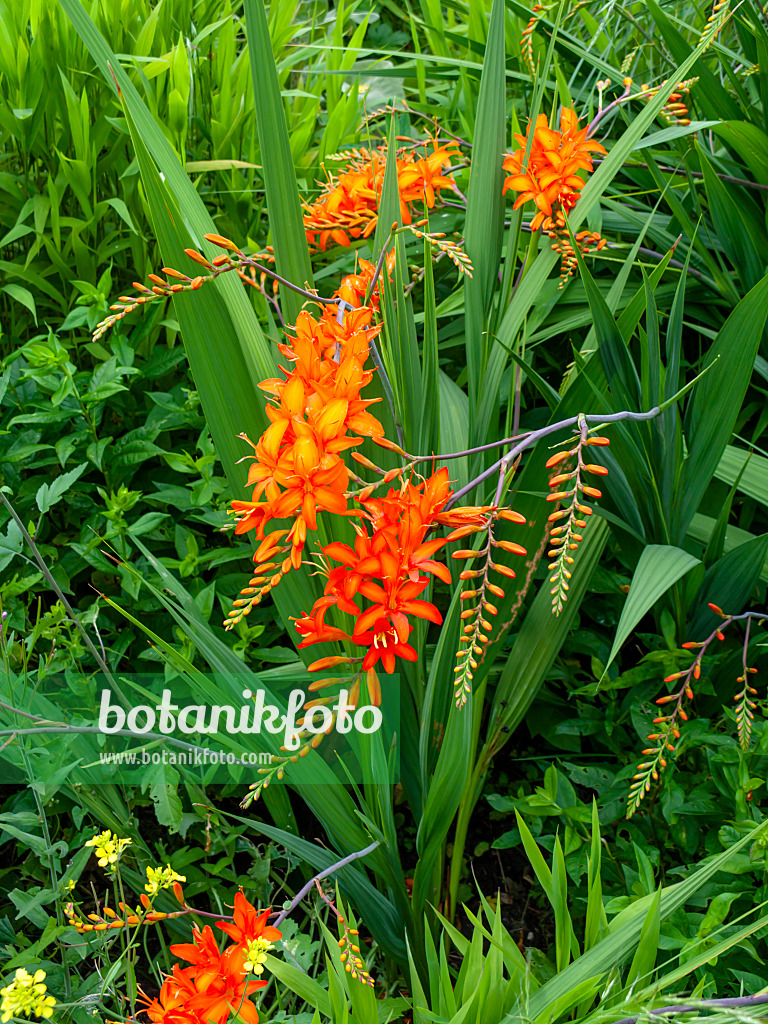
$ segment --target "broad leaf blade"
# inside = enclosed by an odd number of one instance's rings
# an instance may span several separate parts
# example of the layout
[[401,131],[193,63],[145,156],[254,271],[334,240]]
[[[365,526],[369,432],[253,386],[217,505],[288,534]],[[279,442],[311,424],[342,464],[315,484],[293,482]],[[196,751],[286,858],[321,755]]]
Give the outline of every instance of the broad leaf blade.
[[[272,243],[274,247],[277,272],[296,285],[313,284],[312,270],[303,222],[293,161],[263,0],[244,0],[244,10],[254,91],[254,100]],[[302,297],[280,285],[281,306],[287,322],[294,323],[304,301]]]

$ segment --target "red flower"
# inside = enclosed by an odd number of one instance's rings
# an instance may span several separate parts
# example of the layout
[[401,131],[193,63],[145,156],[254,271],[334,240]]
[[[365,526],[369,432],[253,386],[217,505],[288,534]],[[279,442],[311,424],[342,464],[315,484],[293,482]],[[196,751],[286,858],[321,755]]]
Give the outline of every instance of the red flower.
[[271,942],[278,941],[282,938],[282,933],[277,929],[267,924],[270,913],[270,909],[258,912],[246,898],[240,890],[235,894],[234,907],[234,923],[222,921],[216,922],[217,927],[226,933],[238,944],[247,943],[259,938],[263,938]]

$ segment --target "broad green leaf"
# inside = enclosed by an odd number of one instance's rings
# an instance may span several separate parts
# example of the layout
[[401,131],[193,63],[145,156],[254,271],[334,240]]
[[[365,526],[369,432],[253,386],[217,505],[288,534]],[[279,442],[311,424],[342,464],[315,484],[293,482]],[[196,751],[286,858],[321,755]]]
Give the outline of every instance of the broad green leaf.
[[760,578],[762,568],[768,555],[768,532],[727,552],[707,570],[702,584],[696,596],[696,609],[689,626],[689,638],[695,638],[707,635],[717,625],[718,617],[707,606],[711,602],[733,614],[742,612]]
[[768,186],[768,136],[756,126],[746,121],[736,119],[728,121],[724,121],[712,130],[729,145],[735,155],[744,161],[758,183]]
[[561,614],[556,617],[552,614],[551,595],[547,586],[540,587],[521,625],[502,671],[496,691],[491,719],[496,719],[512,732],[521,722],[536,696],[573,624],[585,595],[593,570],[597,565],[609,536],[608,527],[604,520],[592,517],[583,533],[584,538],[577,553],[567,602]]
[[[466,450],[468,445],[469,416],[467,394],[441,369],[438,376],[439,393],[439,405],[440,453],[447,454]],[[468,466],[466,456],[447,462],[452,489],[458,490],[468,482]]]
[[[312,270],[302,217],[292,155],[263,0],[244,0],[245,20],[254,90],[254,100],[272,242],[275,252],[277,270],[280,275],[300,286],[313,284]],[[302,297],[280,285],[280,301],[287,322],[294,323],[304,301]]]
[[[709,541],[716,526],[716,520],[711,517],[697,513],[693,518],[688,533],[689,537],[705,544]],[[726,553],[751,540],[755,539],[752,533],[734,526],[728,526],[726,530],[723,548]],[[760,581],[768,584],[768,558],[766,558],[760,571]]]
[[[493,0],[476,114],[476,124],[482,128],[475,135],[465,223],[465,249],[473,265],[473,276],[464,280],[465,306],[465,339],[469,386],[470,439],[476,436],[474,425],[477,407],[483,387],[483,376],[489,345],[484,333],[486,319],[497,278],[503,234],[502,156],[506,142],[505,61],[504,0]],[[480,422],[479,430],[484,433],[485,425]]]
[[689,448],[681,475],[673,528],[673,538],[679,541],[683,538],[716,469],[729,440],[751,377],[758,348],[768,313],[768,274],[737,305],[719,332],[715,344],[710,348],[702,368],[709,370],[696,385],[686,411],[685,432]]
[[421,410],[419,434],[418,454],[427,454],[438,451],[441,440],[440,431],[440,383],[438,326],[435,311],[435,295],[431,248],[425,240],[424,249],[425,272],[424,281],[424,327],[422,351],[423,375],[421,391]]
[[36,503],[41,513],[45,513],[55,504],[62,499],[72,485],[88,467],[88,463],[83,463],[68,472],[58,477],[49,484],[45,483],[40,486],[36,493]]
[[700,564],[699,560],[680,548],[666,545],[648,545],[643,552],[633,574],[628,596],[619,619],[612,648],[603,674],[604,678],[624,642],[642,618],[673,585],[696,565]]
[[687,125],[677,125],[652,133],[641,140],[633,147],[633,151],[659,146],[676,140],[690,134],[712,128],[722,122],[714,120],[715,121],[692,121]]
[[34,319],[35,325],[37,325],[37,315],[35,299],[32,292],[18,284],[10,283],[3,286],[0,290],[4,292],[31,312]]
[[704,149],[698,143],[696,148],[703,174],[711,215],[717,235],[728,258],[736,270],[746,289],[753,287],[762,278],[764,266],[758,247],[762,241],[753,230],[749,220],[749,211],[745,211],[733,186],[729,189],[718,177]]
[[305,971],[277,957],[266,954],[266,968],[279,982],[298,995],[311,1007],[315,1007],[318,1012],[322,1012],[327,1017],[331,1017],[331,1006],[328,991]]
[[658,889],[648,910],[646,916],[626,981],[626,986],[630,988],[638,983],[647,981],[655,965],[659,943],[661,889]]
[[716,478],[732,486],[738,480],[738,489],[768,508],[768,458],[755,452],[749,452],[731,445],[726,445],[715,473]]

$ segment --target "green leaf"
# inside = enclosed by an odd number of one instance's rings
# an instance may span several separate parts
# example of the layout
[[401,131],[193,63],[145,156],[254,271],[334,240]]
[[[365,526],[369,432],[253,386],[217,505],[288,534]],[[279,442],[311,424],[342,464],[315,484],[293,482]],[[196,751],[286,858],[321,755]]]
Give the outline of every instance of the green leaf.
[[583,533],[584,539],[577,554],[567,602],[562,613],[556,617],[552,613],[551,596],[546,586],[540,587],[521,625],[502,671],[495,697],[491,720],[497,719],[512,732],[522,721],[548,674],[566,637],[571,629],[587,590],[592,573],[598,562],[609,536],[607,524],[597,517],[592,517]]
[[736,119],[722,122],[712,130],[729,145],[736,156],[744,161],[758,183],[768,186],[768,136],[755,125],[743,120]]
[[9,295],[16,301],[20,303],[31,312],[34,319],[35,325],[37,325],[37,314],[35,300],[33,295],[28,289],[13,283],[11,283],[3,286],[1,290]]
[[716,626],[719,619],[708,607],[709,601],[735,614],[741,612],[752,593],[760,578],[762,568],[768,554],[768,532],[734,548],[724,555],[708,569],[696,597],[696,610],[688,629],[688,636],[695,637],[707,635]]
[[642,139],[633,147],[633,151],[659,146],[678,139],[692,133],[706,130],[715,127],[722,122],[716,121],[692,121],[687,125],[679,125],[663,129],[653,133]]
[[132,232],[138,234],[137,230],[133,222],[128,208],[123,200],[117,197],[110,197],[104,201],[111,206]]
[[604,678],[623,644],[641,619],[655,604],[663,594],[696,565],[701,561],[680,548],[664,545],[649,545],[644,549],[633,575],[627,599],[622,610],[610,654],[603,673]]
[[[473,276],[464,281],[466,354],[469,383],[470,409],[470,439],[475,438],[475,422],[489,345],[483,333],[497,278],[503,236],[502,157],[506,142],[505,57],[504,0],[493,0],[475,120],[478,127],[474,140],[465,225],[465,249],[473,265]],[[486,424],[480,423],[477,428],[484,433]]]
[[[564,970],[549,980],[531,996],[526,1015],[530,1020],[544,1013],[577,986],[583,984],[589,979],[599,979],[619,963],[635,948],[643,929],[647,913],[657,896],[655,893],[639,899],[612,920],[609,935]],[[682,906],[720,870],[724,868],[733,855],[753,843],[764,830],[764,826],[758,826],[719,856],[710,858],[683,881],[662,889],[659,908],[660,920],[664,920],[678,908]],[[519,1012],[514,1011],[503,1017],[499,1024],[514,1024],[519,1021]]]
[[[725,120],[738,120],[742,113],[729,92],[723,86],[720,80],[700,58],[703,54],[704,47],[700,42],[693,54],[690,45],[655,0],[647,0],[647,6],[656,24],[660,37],[669,49],[674,60],[683,63],[686,72],[679,71],[671,80],[673,85],[686,78],[690,69],[697,78],[696,88],[697,104],[707,116]],[[695,60],[691,60],[695,53]]]
[[82,474],[88,467],[88,463],[83,463],[67,473],[63,474],[54,480],[51,484],[45,483],[39,487],[36,493],[36,503],[41,513],[45,513],[64,496],[71,486]]
[[[716,520],[708,516],[696,513],[693,518],[687,535],[698,542],[707,543],[710,539],[716,526]],[[734,526],[728,526],[725,533],[724,549],[726,553],[755,538],[747,531]],[[766,558],[760,570],[759,579],[764,583],[768,583],[768,558]]]
[[315,1007],[327,1017],[331,1017],[331,1004],[327,990],[306,972],[267,953],[266,958],[266,969],[273,975],[285,986],[295,993],[311,1007]]
[[170,833],[178,832],[182,820],[183,809],[178,790],[180,779],[179,773],[170,765],[160,764],[151,768],[142,777],[142,791],[146,791],[148,785],[150,796],[155,806],[155,813],[158,823],[168,829]]
[[626,981],[627,988],[636,987],[638,982],[647,982],[655,965],[659,944],[661,889],[657,889],[645,918],[635,954],[632,961]]
[[[245,19],[253,84],[254,101],[271,235],[276,257],[276,269],[280,275],[300,286],[313,284],[312,270],[302,216],[292,155],[263,0],[244,0]],[[280,285],[280,301],[287,322],[294,323],[304,301],[302,297]]]
[[731,445],[727,445],[718,464],[715,474],[716,478],[732,486],[738,481],[737,489],[768,507],[768,458],[755,452],[749,452]]
[[705,150],[697,143],[696,148],[703,174],[710,209],[717,236],[725,252],[747,289],[752,287],[762,278],[764,262],[757,247],[761,240],[752,236],[752,226],[749,221],[749,210],[745,213],[743,203],[739,202],[738,194],[733,186],[728,187],[719,179]]
[[709,370],[695,386],[685,415],[685,432],[689,448],[680,479],[673,523],[673,538],[681,542],[718,466],[740,410],[753,370],[755,358],[768,314],[768,274],[737,305],[719,332],[715,343],[708,352],[702,370]]

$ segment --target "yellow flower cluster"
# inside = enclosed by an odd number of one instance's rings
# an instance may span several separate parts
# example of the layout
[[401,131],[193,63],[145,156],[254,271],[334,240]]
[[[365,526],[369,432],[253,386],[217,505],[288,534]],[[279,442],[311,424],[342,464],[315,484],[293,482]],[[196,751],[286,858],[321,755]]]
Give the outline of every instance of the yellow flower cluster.
[[164,868],[154,868],[148,866],[146,870],[148,881],[145,887],[145,891],[151,897],[155,896],[160,890],[171,888],[175,882],[186,882],[186,877],[176,873],[169,864]]
[[120,839],[108,829],[84,843],[86,847],[94,847],[98,858],[98,864],[109,873],[113,873],[125,847],[131,844],[131,839]]
[[52,1015],[56,1000],[52,995],[47,995],[47,987],[44,983],[46,972],[38,969],[32,976],[24,969],[17,969],[13,981],[7,986],[0,990],[1,999],[0,1008],[2,1024],[6,1024],[14,1016],[24,1015],[28,1017],[32,1015],[42,1018],[49,1019]]
[[245,952],[247,958],[242,968],[248,973],[260,974],[264,973],[267,953],[274,948],[274,944],[262,936],[253,940],[249,943]]

